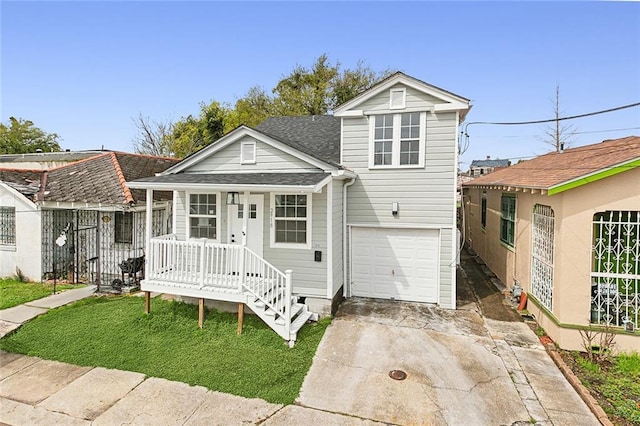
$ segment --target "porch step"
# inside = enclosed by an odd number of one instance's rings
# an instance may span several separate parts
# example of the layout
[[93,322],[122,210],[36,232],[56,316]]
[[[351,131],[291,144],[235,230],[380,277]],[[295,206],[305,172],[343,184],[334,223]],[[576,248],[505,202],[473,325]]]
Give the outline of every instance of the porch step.
[[[247,299],[246,304],[268,325],[289,343],[289,346],[293,346],[297,337],[297,333],[304,324],[309,320],[317,320],[317,315],[309,311],[305,304],[297,302],[297,297],[292,297],[290,303],[284,310],[284,314],[280,314],[269,307],[266,301],[251,293],[247,293]],[[291,321],[289,329],[287,331],[287,318]],[[273,296],[273,292],[268,292],[266,296]],[[285,312],[289,309],[289,313]]]

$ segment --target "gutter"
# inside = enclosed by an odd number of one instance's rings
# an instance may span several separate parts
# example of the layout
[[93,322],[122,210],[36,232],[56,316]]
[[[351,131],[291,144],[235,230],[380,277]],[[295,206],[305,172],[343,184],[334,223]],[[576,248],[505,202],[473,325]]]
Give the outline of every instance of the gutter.
[[343,188],[343,254],[343,297],[347,297],[350,293],[350,287],[348,292],[347,290],[348,288],[347,284],[348,278],[348,262],[349,258],[347,248],[347,197],[347,188],[355,183],[357,178],[353,176],[349,181],[345,181]]

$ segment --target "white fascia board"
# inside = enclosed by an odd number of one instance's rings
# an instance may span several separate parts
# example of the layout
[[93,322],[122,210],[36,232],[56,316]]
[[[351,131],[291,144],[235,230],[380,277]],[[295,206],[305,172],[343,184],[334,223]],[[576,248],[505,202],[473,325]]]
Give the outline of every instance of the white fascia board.
[[335,118],[336,117],[362,117],[365,115],[364,111],[360,110],[347,110],[343,111],[334,113]]
[[350,170],[347,170],[344,169],[340,170],[335,170],[331,172],[331,176],[335,178],[342,179],[348,179],[357,178],[358,175],[354,172]]
[[319,193],[321,192],[323,187],[324,187],[328,184],[333,180],[333,178],[330,174],[330,176],[328,176],[324,179],[318,183],[314,186],[314,191],[312,192]]
[[452,103],[436,104],[433,106],[434,112],[441,112],[462,111],[470,109],[470,105],[457,102],[450,102]]
[[19,199],[26,205],[27,205],[34,210],[37,210],[38,206],[38,205],[30,200],[23,194],[18,191],[9,185],[3,182],[0,182],[0,188],[5,188],[14,198],[18,198]]
[[376,86],[356,97],[334,110],[334,115],[339,117],[340,115],[373,97],[399,83],[440,99],[448,103],[457,103],[467,105],[464,109],[468,109],[468,100],[445,91],[436,87],[420,81],[401,73],[399,73],[376,87]]
[[177,183],[141,182],[131,187],[135,189],[149,189],[161,191],[213,191],[226,192],[230,191],[237,192],[242,192],[246,191],[253,192],[279,192],[286,191],[294,193],[310,193],[317,192],[316,187],[326,181],[326,178],[318,184],[314,185],[244,185],[230,184],[190,183]]

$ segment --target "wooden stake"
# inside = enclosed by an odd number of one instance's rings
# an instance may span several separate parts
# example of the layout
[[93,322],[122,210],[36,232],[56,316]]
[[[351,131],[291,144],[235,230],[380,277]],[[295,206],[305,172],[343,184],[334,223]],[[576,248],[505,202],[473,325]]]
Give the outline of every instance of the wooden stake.
[[204,299],[200,297],[198,305],[198,327],[202,329],[203,328],[204,316]]
[[145,293],[144,298],[145,296],[145,314],[149,314],[150,312],[150,292],[148,291],[143,292]]
[[244,310],[244,304],[239,302],[238,307],[238,323],[237,334],[241,336],[243,324]]

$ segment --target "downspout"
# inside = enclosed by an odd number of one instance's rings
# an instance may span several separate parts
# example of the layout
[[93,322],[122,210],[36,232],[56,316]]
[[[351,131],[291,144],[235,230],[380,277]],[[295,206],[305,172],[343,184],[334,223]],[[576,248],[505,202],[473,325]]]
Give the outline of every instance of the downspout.
[[343,185],[343,253],[343,296],[346,297],[350,294],[350,287],[347,293],[348,269],[348,265],[349,258],[347,248],[347,188],[356,182],[356,178],[352,178]]

